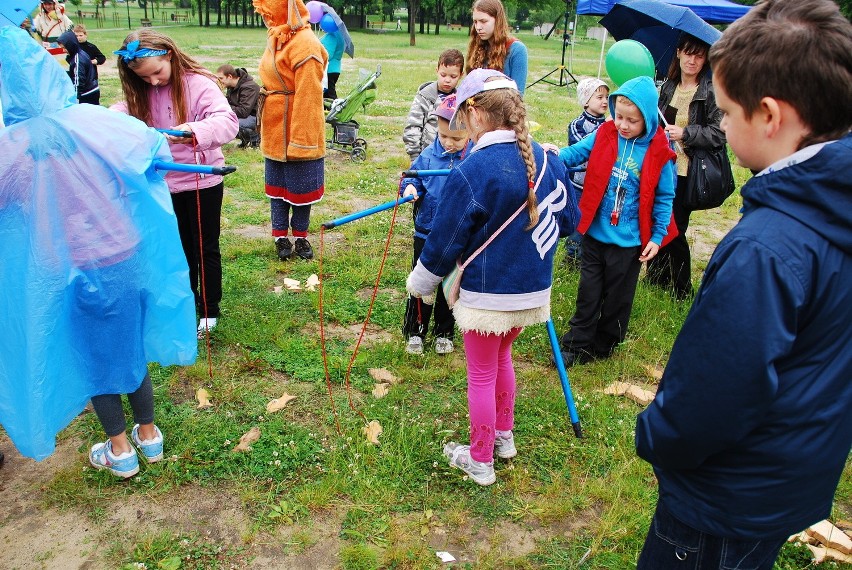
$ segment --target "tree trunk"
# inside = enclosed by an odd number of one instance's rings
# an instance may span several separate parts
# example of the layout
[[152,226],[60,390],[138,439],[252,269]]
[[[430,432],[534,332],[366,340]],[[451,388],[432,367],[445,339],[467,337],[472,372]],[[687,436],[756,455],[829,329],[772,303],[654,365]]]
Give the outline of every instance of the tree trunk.
[[416,41],[415,28],[417,11],[419,10],[420,0],[409,0],[408,3],[409,10],[408,17],[408,26],[410,38],[410,46],[416,46]]

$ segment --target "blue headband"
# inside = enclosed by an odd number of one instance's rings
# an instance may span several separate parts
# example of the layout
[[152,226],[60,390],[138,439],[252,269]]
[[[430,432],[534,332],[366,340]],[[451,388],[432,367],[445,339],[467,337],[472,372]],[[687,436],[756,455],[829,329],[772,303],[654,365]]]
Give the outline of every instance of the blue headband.
[[148,48],[139,48],[140,41],[138,39],[127,44],[126,49],[122,49],[112,52],[116,55],[121,56],[125,63],[138,58],[142,58],[166,55],[169,50],[160,50]]

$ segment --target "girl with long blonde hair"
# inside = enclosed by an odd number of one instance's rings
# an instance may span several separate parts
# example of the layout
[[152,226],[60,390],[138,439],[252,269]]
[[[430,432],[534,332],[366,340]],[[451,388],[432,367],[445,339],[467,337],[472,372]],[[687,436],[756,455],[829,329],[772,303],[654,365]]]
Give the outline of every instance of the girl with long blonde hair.
[[526,111],[515,81],[495,70],[474,68],[457,89],[458,109],[450,124],[459,129],[463,124],[475,145],[466,159],[450,171],[432,227],[418,260],[406,283],[408,291],[413,297],[430,298],[443,278],[460,262],[469,262],[460,278],[460,294],[452,309],[463,338],[467,364],[470,423],[470,446],[450,442],[443,448],[451,466],[461,469],[479,485],[489,485],[496,480],[492,456],[511,459],[517,452],[513,437],[515,390],[515,375],[511,354],[512,343],[525,326],[545,322],[549,319],[553,258],[559,236],[571,234],[579,217],[573,192],[566,191],[566,169],[555,155],[547,156],[539,145],[531,140],[526,124]]

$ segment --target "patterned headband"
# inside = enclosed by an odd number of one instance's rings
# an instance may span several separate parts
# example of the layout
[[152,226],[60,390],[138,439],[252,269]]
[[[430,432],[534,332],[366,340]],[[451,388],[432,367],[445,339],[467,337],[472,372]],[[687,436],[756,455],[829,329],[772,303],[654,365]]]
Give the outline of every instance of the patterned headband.
[[139,48],[140,41],[138,39],[127,44],[126,48],[117,50],[112,53],[121,56],[124,62],[128,62],[140,58],[159,56],[168,54],[168,50],[162,50],[147,48]]

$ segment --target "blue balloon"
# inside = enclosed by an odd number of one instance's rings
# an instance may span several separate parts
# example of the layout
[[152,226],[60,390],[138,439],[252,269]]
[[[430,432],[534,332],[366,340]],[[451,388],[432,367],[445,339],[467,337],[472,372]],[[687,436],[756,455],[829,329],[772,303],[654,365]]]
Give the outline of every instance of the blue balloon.
[[319,24],[321,29],[327,33],[333,33],[338,31],[338,27],[336,23],[330,14],[324,14],[320,20]]

